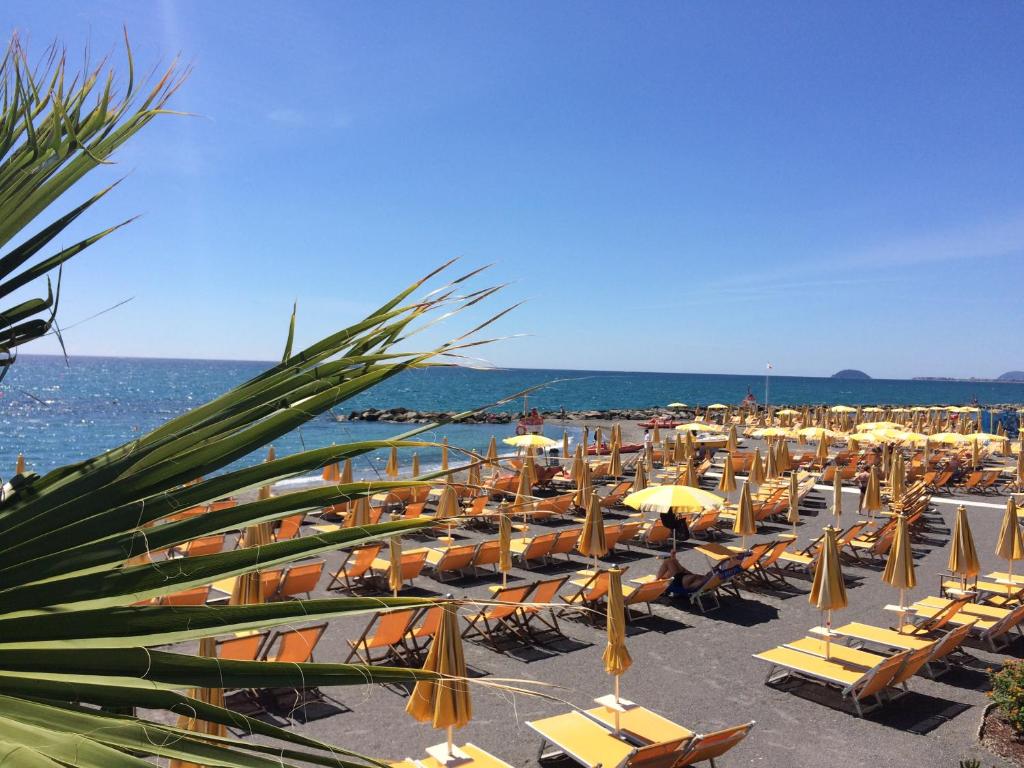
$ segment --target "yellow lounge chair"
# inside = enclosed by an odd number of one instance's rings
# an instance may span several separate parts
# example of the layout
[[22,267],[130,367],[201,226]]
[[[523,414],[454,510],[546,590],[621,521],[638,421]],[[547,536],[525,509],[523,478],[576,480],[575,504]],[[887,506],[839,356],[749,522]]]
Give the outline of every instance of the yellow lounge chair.
[[[683,754],[682,749],[685,739],[675,739],[644,746],[636,746],[613,734],[607,727],[576,711],[535,721],[528,721],[527,725],[539,734],[542,738],[538,762],[561,754],[588,768],[672,768]],[[554,751],[545,753],[545,748],[549,745],[554,746]]]

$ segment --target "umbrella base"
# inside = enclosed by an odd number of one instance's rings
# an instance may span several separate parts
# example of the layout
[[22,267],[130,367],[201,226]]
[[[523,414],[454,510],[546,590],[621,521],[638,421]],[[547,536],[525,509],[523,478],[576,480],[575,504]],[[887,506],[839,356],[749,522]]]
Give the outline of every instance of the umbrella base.
[[440,764],[446,766],[455,766],[472,761],[472,757],[457,747],[453,745],[450,753],[447,742],[426,748],[426,752]]
[[614,694],[610,694],[593,699],[594,703],[598,704],[612,711],[625,712],[637,705],[633,702],[620,697],[617,700]]

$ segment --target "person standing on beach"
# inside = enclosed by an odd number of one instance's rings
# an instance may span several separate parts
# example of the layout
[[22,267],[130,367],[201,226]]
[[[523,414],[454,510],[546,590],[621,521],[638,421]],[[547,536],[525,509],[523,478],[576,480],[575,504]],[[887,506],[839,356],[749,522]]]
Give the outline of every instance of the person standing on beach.
[[653,466],[652,447],[652,437],[649,429],[645,429],[643,436],[643,447],[645,460],[648,466]]
[[866,463],[860,462],[857,467],[857,473],[855,477],[855,481],[859,489],[859,497],[858,512],[862,512],[870,477]]

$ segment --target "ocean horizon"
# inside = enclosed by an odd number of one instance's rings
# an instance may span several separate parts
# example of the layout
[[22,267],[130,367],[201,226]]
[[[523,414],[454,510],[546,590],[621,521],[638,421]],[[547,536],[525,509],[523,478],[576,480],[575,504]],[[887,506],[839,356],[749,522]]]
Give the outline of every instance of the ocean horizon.
[[[19,451],[25,454],[29,468],[41,472],[102,453],[145,433],[164,422],[219,395],[270,366],[272,362],[83,356],[37,355],[21,355],[0,387],[0,467],[12,467]],[[335,418],[356,411],[402,407],[420,411],[460,411],[480,407],[531,387],[540,386],[529,398],[529,406],[548,411],[574,411],[651,408],[679,400],[692,406],[720,402],[737,405],[750,389],[761,403],[765,398],[765,375],[566,370],[548,369],[441,367],[406,371],[347,401],[273,443],[280,454],[359,439],[382,439],[406,432],[410,425],[339,421]],[[769,401],[774,404],[922,405],[963,405],[976,398],[980,405],[1024,404],[1024,383],[882,379],[845,379],[772,375],[769,381]],[[452,425],[433,431],[426,439],[448,438],[451,443],[472,450],[483,450],[492,434],[500,438],[512,434],[510,425]],[[382,466],[383,456],[366,457],[364,469],[372,475]],[[425,468],[440,458],[437,450],[425,449],[420,458]],[[515,411],[523,407],[520,400],[493,410]],[[250,463],[261,458],[254,454],[239,463]]]

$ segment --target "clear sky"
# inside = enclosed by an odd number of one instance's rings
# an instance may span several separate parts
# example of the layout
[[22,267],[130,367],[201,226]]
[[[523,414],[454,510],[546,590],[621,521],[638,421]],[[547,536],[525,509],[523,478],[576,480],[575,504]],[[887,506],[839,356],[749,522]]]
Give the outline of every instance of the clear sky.
[[[263,359],[279,356],[292,300],[299,299],[299,339],[306,342],[346,323],[442,260],[461,255],[469,266],[494,262],[493,280],[512,281],[506,301],[528,300],[496,330],[527,335],[490,348],[487,359],[508,366],[747,373],[773,362],[777,374],[826,375],[847,366],[888,378],[921,375],[993,376],[1024,365],[1022,290],[1024,283],[1024,5],[1016,2],[562,2],[136,2],[4,0],[0,15],[6,30],[18,30],[37,54],[55,37],[77,55],[87,42],[96,55],[117,50],[121,25],[127,25],[139,64],[166,63],[180,52],[195,70],[173,106],[200,116],[159,120],[120,154],[116,172],[130,177],[76,232],[85,233],[139,212],[143,217],[68,266],[61,317],[66,325],[131,296],[132,303],[66,333],[71,353]],[[96,175],[73,195],[78,200],[108,177]]]

